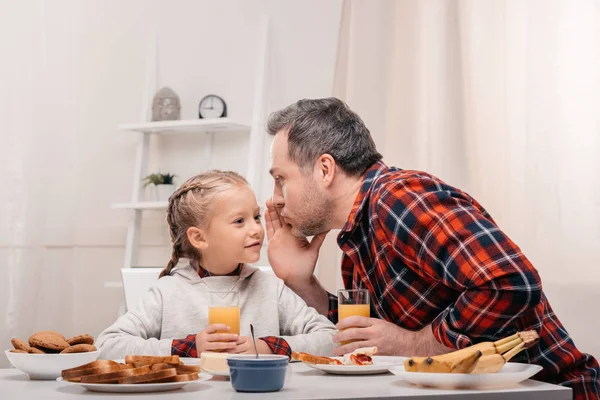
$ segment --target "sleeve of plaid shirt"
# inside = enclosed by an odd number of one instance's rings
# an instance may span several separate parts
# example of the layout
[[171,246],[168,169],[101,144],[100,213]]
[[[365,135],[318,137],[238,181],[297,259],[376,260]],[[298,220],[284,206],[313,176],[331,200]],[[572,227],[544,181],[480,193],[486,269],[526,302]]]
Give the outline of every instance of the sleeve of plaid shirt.
[[266,337],[259,338],[261,339],[266,342],[266,343],[270,348],[274,354],[291,356],[292,351],[291,348],[285,339],[279,337],[271,336]]
[[375,231],[381,243],[390,243],[399,258],[407,260],[406,264],[417,273],[431,280],[441,281],[445,285],[461,292],[456,302],[445,309],[432,323],[433,335],[444,345],[454,348],[463,348],[472,344],[471,338],[480,340],[493,338],[527,311],[535,307],[541,300],[541,282],[537,272],[520,250],[496,225],[484,209],[466,194],[432,179],[420,177],[385,185],[380,192],[374,209],[376,214],[374,220],[382,226]]
[[197,358],[198,356],[196,348],[196,334],[191,334],[182,339],[174,339],[172,343],[171,352],[172,355],[177,355],[181,357],[190,357]]
[[327,291],[328,297],[328,304],[329,308],[328,313],[328,318],[332,323],[337,324],[338,320],[338,300],[337,296],[334,295],[328,292]]
[[[171,351],[171,355],[177,355],[181,357],[198,357],[196,346],[196,334],[191,334],[182,339],[177,339],[173,340]],[[287,355],[289,358],[291,355],[291,349],[287,341],[282,338],[271,336],[261,338],[270,348],[274,354]]]

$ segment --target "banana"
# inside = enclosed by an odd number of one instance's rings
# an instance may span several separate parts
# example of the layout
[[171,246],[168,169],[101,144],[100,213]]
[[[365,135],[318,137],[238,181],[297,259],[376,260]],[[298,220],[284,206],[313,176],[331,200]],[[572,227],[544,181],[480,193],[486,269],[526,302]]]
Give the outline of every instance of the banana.
[[414,357],[409,360],[405,361],[405,370],[412,372],[450,373],[469,373],[474,368],[482,354],[478,349],[470,352],[465,356],[452,361],[448,359],[441,359],[437,356],[431,357]]
[[506,362],[502,355],[496,354],[492,354],[480,358],[478,362],[474,367],[470,373],[475,374],[495,373],[501,370]]
[[412,372],[449,373],[469,373],[473,374],[492,373],[498,372],[504,365],[507,362],[519,352],[527,348],[536,343],[539,337],[535,331],[524,331],[494,342],[485,342],[470,346],[466,348],[449,353],[441,355],[429,357],[412,357],[404,362],[405,371]]

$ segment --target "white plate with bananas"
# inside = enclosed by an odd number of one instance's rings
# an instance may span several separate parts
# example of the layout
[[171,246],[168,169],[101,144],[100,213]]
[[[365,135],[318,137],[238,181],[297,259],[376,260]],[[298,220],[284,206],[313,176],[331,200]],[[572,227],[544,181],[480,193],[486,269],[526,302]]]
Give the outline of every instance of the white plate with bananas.
[[390,367],[390,372],[415,385],[446,388],[477,388],[500,387],[515,385],[533,376],[542,370],[541,366],[529,364],[512,363],[508,361],[523,350],[536,344],[539,339],[538,334],[534,331],[524,331],[496,341],[479,343],[450,353],[427,357],[412,357],[406,360],[403,366]]
[[463,388],[476,389],[506,387],[515,385],[530,378],[542,370],[541,366],[529,364],[511,363],[507,363],[501,370],[495,373],[476,374],[442,373],[408,372],[401,366],[396,366],[389,369],[393,374],[412,384],[426,387],[447,388]]

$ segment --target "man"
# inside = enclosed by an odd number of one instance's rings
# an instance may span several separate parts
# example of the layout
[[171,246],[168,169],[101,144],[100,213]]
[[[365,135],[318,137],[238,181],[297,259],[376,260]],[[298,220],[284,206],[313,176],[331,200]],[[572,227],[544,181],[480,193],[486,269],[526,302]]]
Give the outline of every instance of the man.
[[[336,342],[353,341],[336,348],[336,354],[341,355],[360,347],[377,346],[381,355],[434,355],[465,347],[479,342],[496,340],[519,331],[535,329],[541,337],[539,343],[513,359],[541,365],[544,369],[535,378],[571,387],[577,399],[600,398],[599,365],[593,357],[580,352],[552,310],[543,292],[538,273],[521,251],[499,228],[483,207],[469,195],[424,172],[396,169],[383,163],[368,130],[358,115],[339,99],[302,100],[271,115],[267,130],[273,137],[271,174],[275,181],[273,197],[267,203],[266,223],[269,240],[268,254],[271,265],[277,275],[309,304],[334,322],[340,331],[335,338]],[[342,273],[345,288],[368,288],[373,318],[351,317],[337,322],[337,299],[323,289],[313,274],[320,246],[330,229],[341,229],[336,241],[343,252]],[[314,236],[311,243],[305,238]]]

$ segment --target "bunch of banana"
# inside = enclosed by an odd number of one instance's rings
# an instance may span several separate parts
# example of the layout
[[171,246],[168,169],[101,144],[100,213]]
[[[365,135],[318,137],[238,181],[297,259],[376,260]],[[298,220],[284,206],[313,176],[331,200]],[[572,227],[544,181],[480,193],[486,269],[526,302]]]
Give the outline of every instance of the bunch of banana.
[[441,355],[429,357],[412,357],[404,362],[405,371],[412,372],[451,373],[473,374],[492,373],[497,372],[512,358],[519,352],[532,346],[539,340],[538,334],[534,331],[524,331],[494,342],[485,342],[474,345],[449,353]]

